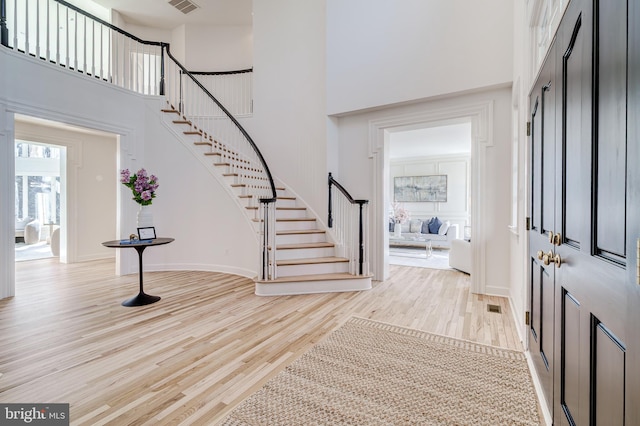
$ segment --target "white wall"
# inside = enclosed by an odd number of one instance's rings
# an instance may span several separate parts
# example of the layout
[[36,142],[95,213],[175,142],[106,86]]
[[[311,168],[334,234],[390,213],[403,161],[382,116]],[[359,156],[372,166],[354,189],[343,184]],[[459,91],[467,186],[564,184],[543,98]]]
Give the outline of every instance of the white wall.
[[186,37],[185,44],[187,69],[197,71],[224,71],[246,69],[253,67],[253,32],[251,26],[209,26],[192,24],[186,27]]
[[[193,141],[188,142],[189,147],[177,140],[174,128],[161,124],[160,110],[163,104],[161,99],[147,101],[145,108],[145,162],[138,165],[144,165],[159,178],[159,187],[152,205],[154,223],[158,236],[174,237],[175,241],[169,245],[150,249],[145,252],[145,266],[151,270],[197,270],[226,272],[251,277],[257,276],[258,262],[258,240],[251,223],[229,193],[212,174],[211,160],[201,152],[195,156],[189,148]],[[135,232],[135,215],[128,214],[123,220],[123,230],[131,229]],[[130,191],[123,187],[128,198],[124,198],[124,203],[137,205],[129,200]],[[201,160],[209,166],[205,167]]]
[[512,81],[512,34],[513,0],[499,0],[472,1],[464,0],[397,0],[393,1],[375,0],[327,0],[327,110],[330,115],[363,109],[508,83]]
[[389,193],[393,194],[395,177],[410,176],[447,175],[447,202],[401,202],[402,206],[408,211],[412,219],[427,219],[436,216],[443,221],[448,220],[453,224],[457,224],[460,239],[465,225],[469,225],[470,221],[469,201],[469,189],[470,155],[449,155],[451,156],[428,157],[397,160],[390,160],[390,168]]
[[[254,118],[243,122],[263,153],[273,173],[306,201],[313,210],[325,220],[327,205],[326,185],[327,179],[327,129],[325,83],[325,10],[323,1],[303,2],[295,0],[254,1]],[[358,199],[358,190],[353,190],[352,195]]]
[[[463,106],[489,103],[492,108],[487,139],[482,145],[474,148],[473,155],[484,155],[486,161],[482,168],[485,172],[485,179],[482,183],[482,196],[474,208],[483,210],[482,233],[490,237],[473,243],[487,259],[484,265],[485,291],[490,294],[508,295],[510,286],[509,279],[510,270],[508,262],[493,262],[497,258],[509,258],[509,197],[511,89],[507,87],[470,94],[437,99],[414,104],[390,107],[374,111],[352,114],[339,118],[339,174],[341,183],[348,188],[357,188],[360,198],[372,200],[371,211],[378,209],[382,212],[380,223],[372,223],[372,227],[383,229],[387,226],[385,213],[391,198],[382,199],[383,189],[375,185],[379,178],[374,175],[375,168],[371,132],[371,122],[397,118],[429,115],[441,120],[451,111],[456,111]],[[375,234],[375,229],[370,229],[371,235]]]

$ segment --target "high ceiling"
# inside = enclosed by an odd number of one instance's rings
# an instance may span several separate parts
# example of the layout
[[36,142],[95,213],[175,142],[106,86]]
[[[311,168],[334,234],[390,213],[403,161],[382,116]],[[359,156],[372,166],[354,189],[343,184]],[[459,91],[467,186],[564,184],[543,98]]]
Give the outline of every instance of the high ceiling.
[[127,23],[170,30],[184,24],[246,25],[252,25],[252,0],[188,0],[195,4],[199,7],[186,15],[170,4],[168,0],[91,0],[105,8],[117,10],[123,17]]

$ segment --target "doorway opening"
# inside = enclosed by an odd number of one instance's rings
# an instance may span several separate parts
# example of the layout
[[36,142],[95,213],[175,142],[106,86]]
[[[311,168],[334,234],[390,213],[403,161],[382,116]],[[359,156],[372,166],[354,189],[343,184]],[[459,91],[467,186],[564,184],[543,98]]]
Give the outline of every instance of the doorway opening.
[[61,166],[64,162],[66,154],[64,147],[17,139],[15,139],[15,214],[16,219],[15,234],[15,261],[22,261],[40,259],[59,256],[60,250],[60,234],[61,219],[64,215],[63,209],[64,189],[61,183]]
[[[388,163],[389,173],[388,191],[391,202],[389,214],[389,263],[439,269],[449,269],[449,252],[452,240],[462,238],[465,231],[470,229],[471,217],[471,153],[472,143],[471,122],[463,117],[458,119],[414,124],[396,127],[388,130],[389,148]],[[396,210],[403,213],[398,219]]]

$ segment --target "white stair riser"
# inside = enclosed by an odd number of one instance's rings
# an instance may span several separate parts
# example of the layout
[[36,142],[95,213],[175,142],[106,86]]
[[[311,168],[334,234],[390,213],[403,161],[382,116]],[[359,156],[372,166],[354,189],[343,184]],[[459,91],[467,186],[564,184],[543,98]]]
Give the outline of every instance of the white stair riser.
[[300,265],[282,265],[277,267],[277,276],[283,277],[301,275],[311,275],[337,273],[348,273],[349,263],[347,262],[338,262],[336,263],[306,264]]
[[302,259],[306,258],[329,257],[334,256],[334,247],[324,247],[320,248],[289,249],[279,250],[276,251],[276,259],[280,260],[283,259]]
[[322,242],[326,242],[326,233],[313,233],[309,234],[298,234],[276,235],[276,244],[298,244],[305,243]]
[[277,208],[276,213],[278,219],[287,219],[298,218],[302,219],[307,217],[307,211],[306,209],[298,210],[299,209],[293,210],[288,210],[278,209]]
[[297,207],[297,204],[295,199],[278,199],[276,203],[276,206],[279,207]]
[[307,220],[303,221],[276,221],[276,231],[287,230],[307,230],[316,229],[317,225],[315,220]]
[[279,283],[271,283],[267,284],[261,283],[256,283],[255,294],[259,296],[268,296],[291,295],[336,292],[344,292],[370,290],[372,287],[371,282],[371,278],[353,278],[355,279],[343,280],[302,281],[297,282]]

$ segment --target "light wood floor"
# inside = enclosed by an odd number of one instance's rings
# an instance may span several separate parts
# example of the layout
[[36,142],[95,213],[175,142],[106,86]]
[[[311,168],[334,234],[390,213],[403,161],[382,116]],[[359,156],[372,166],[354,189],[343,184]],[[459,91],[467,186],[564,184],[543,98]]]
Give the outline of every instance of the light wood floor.
[[[119,305],[123,300],[137,293],[137,275],[117,277],[112,260],[62,265],[51,259],[17,263],[16,269],[17,292],[16,297],[0,301],[0,402],[71,403],[71,424],[93,425],[108,424],[118,425],[213,424],[232,408],[351,316],[358,316],[497,346],[521,350],[508,302],[505,298],[480,296],[469,293],[469,276],[458,272],[409,267],[391,266],[391,280],[375,283],[372,290],[365,292],[279,297],[254,296],[252,281],[242,277],[206,272],[162,272],[145,274],[145,291],[163,297],[159,302],[143,307],[129,308]],[[487,303],[501,305],[502,314],[487,312]]]

